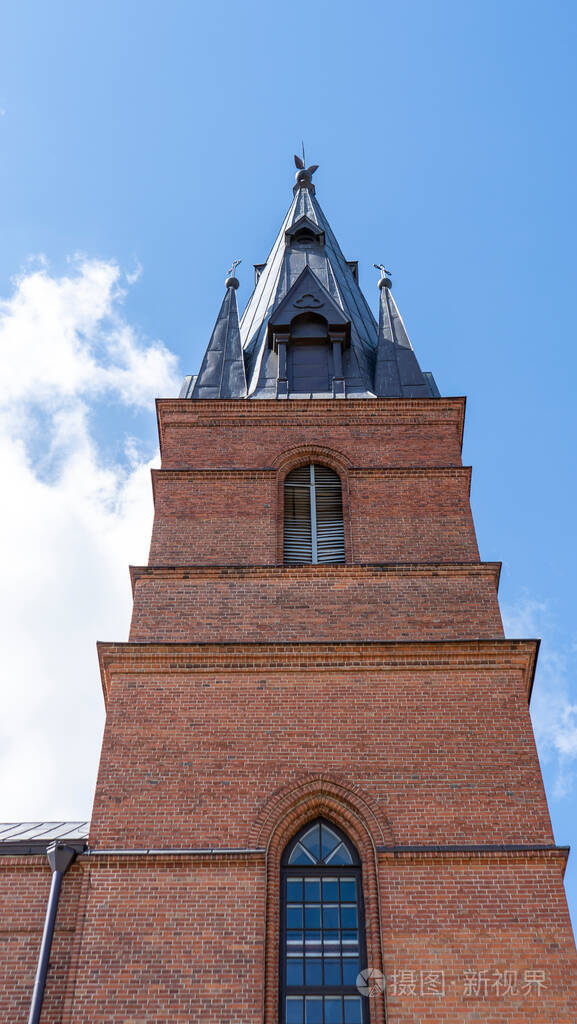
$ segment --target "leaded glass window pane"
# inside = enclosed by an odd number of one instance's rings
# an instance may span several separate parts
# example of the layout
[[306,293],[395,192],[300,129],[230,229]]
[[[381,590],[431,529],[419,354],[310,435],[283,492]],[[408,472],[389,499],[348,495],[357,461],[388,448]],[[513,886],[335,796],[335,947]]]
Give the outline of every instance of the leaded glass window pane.
[[306,1024],[309,1020],[321,1024],[364,1024],[363,1000],[356,987],[357,976],[366,963],[362,914],[360,865],[355,849],[336,827],[320,820],[305,828],[289,845],[283,858],[283,899],[285,907],[281,932],[281,976],[283,1024]]

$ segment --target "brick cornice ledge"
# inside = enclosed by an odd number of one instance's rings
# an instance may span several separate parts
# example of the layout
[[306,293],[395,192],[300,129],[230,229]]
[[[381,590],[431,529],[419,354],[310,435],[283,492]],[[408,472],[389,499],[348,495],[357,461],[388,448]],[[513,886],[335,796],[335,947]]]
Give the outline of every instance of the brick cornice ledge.
[[400,576],[490,576],[498,589],[502,562],[492,562],[470,561],[471,562],[372,563],[312,565],[183,565],[129,566],[133,595],[136,582],[144,578],[188,579],[200,582],[206,579],[258,579],[264,581],[295,577],[300,580],[315,581],[322,579],[354,579],[387,575]]
[[462,396],[437,398],[401,398],[349,399],[342,401],[316,399],[286,402],[262,399],[254,401],[224,400],[156,399],[158,429],[161,451],[164,445],[166,426],[185,428],[196,425],[206,427],[227,428],[249,424],[278,426],[291,425],[296,427],[309,426],[359,425],[366,424],[370,426],[403,423],[423,424],[442,421],[455,423],[460,444],[462,444],[466,399]]
[[216,671],[315,671],[331,670],[396,671],[400,670],[437,672],[462,667],[471,670],[509,669],[521,673],[525,691],[530,699],[540,641],[536,639],[495,639],[465,640],[316,643],[179,643],[133,642],[115,643],[101,642],[97,644],[104,697],[107,703],[114,675],[140,674],[169,675],[181,673]]

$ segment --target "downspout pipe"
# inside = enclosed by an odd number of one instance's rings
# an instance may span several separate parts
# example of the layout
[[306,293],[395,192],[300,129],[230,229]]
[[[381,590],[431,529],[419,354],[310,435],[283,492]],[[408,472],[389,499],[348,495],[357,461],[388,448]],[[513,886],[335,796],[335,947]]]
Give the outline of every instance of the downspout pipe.
[[38,964],[33,992],[28,1024],[39,1024],[43,1002],[50,955],[57,912],[62,879],[64,875],[76,857],[77,851],[71,847],[59,842],[53,842],[46,850],[47,856],[52,873],[51,886],[48,901]]

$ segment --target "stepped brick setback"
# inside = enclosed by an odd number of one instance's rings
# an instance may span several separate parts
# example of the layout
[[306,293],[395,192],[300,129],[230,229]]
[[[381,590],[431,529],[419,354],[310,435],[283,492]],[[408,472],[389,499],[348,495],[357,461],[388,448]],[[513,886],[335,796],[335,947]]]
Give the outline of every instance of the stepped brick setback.
[[[504,638],[498,602],[499,565],[480,561],[469,502],[470,470],[460,464],[465,399],[439,397],[430,375],[422,374],[384,277],[378,329],[315,197],[311,169],[300,168],[293,205],[239,325],[234,278],[227,280],[227,294],[198,377],[187,379],[181,398],[157,402],[162,467],[152,473],[155,509],[149,564],[131,569],[135,604],[128,642],[98,644],[107,716],[90,833],[63,879],[41,1019],[42,1024],[200,1022],[211,1024],[473,1024],[574,1024],[577,1020],[577,959],[562,879],[569,850],[555,844],[528,710],[539,642]],[[298,834],[319,819],[343,834],[359,859],[361,968],[372,968],[387,982],[365,995],[355,985],[291,987],[285,955],[285,850]],[[1,851],[2,898],[0,1020],[17,1024],[28,1019],[51,875],[41,846]],[[285,479],[296,467],[320,465],[336,472],[343,500],[329,523],[332,557],[291,561],[285,552]],[[320,374],[319,312],[326,294],[344,311],[348,335],[333,311],[324,320],[335,397],[293,394],[304,346],[315,352],[311,373]],[[318,289],[302,293],[303,255],[314,248]],[[337,868],[314,866],[312,856],[300,873],[335,878]],[[321,548],[323,520],[303,521]],[[282,321],[287,296],[298,311],[286,327]]]

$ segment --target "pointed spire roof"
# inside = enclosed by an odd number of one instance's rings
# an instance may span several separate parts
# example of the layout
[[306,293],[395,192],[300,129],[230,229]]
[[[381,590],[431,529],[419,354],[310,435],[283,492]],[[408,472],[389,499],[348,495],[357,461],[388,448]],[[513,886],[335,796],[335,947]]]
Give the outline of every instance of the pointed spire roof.
[[226,292],[198,376],[188,387],[189,394],[182,396],[197,399],[216,399],[241,398],[246,396],[246,380],[240,333],[236,293],[239,283],[234,274],[235,266],[241,261],[235,261],[226,282]]
[[383,272],[379,284],[380,291],[378,343],[375,370],[374,385],[377,397],[437,397],[438,393],[431,374],[424,374],[421,370],[391,291],[391,282],[384,267],[375,266]]
[[[378,325],[356,279],[356,265],[346,260],[316,197],[310,177],[310,169],[298,171],[293,200],[265,265],[260,270],[254,291],[241,318],[240,329],[246,364],[249,397],[276,397],[277,370],[274,353],[267,346],[268,321],[306,267],[310,269],[350,324],[350,347],[345,354],[345,374],[347,394],[359,396],[373,394],[372,385]],[[303,242],[298,241],[302,232]]]
[[379,326],[358,284],[356,262],[346,261],[316,196],[312,177],[318,166],[305,167],[304,158],[295,157],[297,172],[293,199],[266,263],[255,265],[256,284],[239,324],[235,291],[238,286],[233,267],[221,309],[197,378],[187,377],[180,396],[195,399],[224,398],[435,397],[439,395],[431,373],[422,373],[390,290],[390,282],[381,266]]

